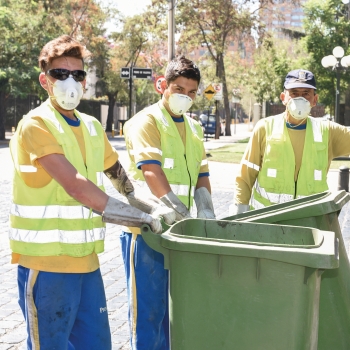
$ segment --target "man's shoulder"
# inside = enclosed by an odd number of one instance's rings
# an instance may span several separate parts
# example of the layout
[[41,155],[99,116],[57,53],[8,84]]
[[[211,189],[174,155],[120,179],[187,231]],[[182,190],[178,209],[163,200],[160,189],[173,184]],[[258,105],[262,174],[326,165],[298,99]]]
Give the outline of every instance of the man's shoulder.
[[127,120],[126,125],[128,124],[129,126],[138,127],[143,127],[146,125],[152,125],[156,126],[156,121],[154,113],[154,105],[147,107],[142,110],[139,112],[128,121]]

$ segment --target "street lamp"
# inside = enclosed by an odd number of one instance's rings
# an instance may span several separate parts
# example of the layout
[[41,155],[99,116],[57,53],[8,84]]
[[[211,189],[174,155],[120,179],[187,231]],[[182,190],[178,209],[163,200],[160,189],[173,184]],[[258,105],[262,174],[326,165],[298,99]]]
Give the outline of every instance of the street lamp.
[[342,47],[338,46],[333,49],[333,55],[326,56],[322,59],[321,63],[323,67],[328,68],[332,68],[332,70],[336,70],[337,76],[336,100],[335,117],[335,121],[339,123],[339,116],[340,82],[340,71],[345,69],[350,66],[350,56],[344,56],[344,50]]

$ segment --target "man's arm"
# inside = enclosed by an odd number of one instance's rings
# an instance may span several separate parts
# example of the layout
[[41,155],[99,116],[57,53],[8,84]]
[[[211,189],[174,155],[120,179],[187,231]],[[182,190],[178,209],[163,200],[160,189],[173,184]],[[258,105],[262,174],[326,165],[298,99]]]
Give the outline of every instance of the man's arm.
[[161,198],[170,192],[171,190],[170,186],[165,174],[160,165],[156,164],[143,164],[141,168],[146,181],[150,189],[154,194],[157,198]]
[[198,189],[202,187],[205,187],[211,195],[211,187],[210,183],[209,178],[208,176],[202,176],[204,177],[199,177],[197,182],[196,189]]
[[146,181],[151,191],[165,204],[170,208],[174,210],[176,214],[176,221],[182,220],[186,218],[191,218],[190,213],[186,206],[182,203],[172,191],[168,181],[165,174],[160,165],[156,164],[142,164],[141,168]]
[[58,154],[50,154],[38,159],[39,162],[42,166],[64,189],[70,196],[88,207],[100,212],[103,212],[107,204],[109,196],[100,189],[92,182],[80,174],[78,172],[74,166],[70,163],[64,155]]
[[263,119],[256,124],[253,133],[241,161],[241,168],[237,175],[235,182],[234,196],[233,205],[230,206],[230,216],[248,211],[250,207],[249,204],[254,184],[259,173],[262,162],[262,158],[265,151],[266,136],[265,125]]
[[103,221],[108,222],[136,227],[140,227],[145,223],[149,224],[155,233],[162,233],[162,228],[158,219],[139,210],[114,198],[110,197],[101,190],[93,183],[80,174],[76,169],[67,159],[64,155],[58,154],[51,154],[37,159],[43,167],[64,189],[67,193],[82,204],[99,212],[103,212]]
[[197,208],[197,218],[208,219],[214,219],[216,218],[215,214],[212,200],[211,195],[211,188],[209,178],[208,176],[203,176],[198,178],[196,189],[194,196],[194,198]]
[[171,225],[175,220],[175,212],[166,206],[156,197],[151,193],[142,189],[136,182],[133,178],[129,176],[119,161],[117,161],[112,167],[104,171],[106,175],[110,180],[119,193],[126,197],[130,205],[141,210],[146,213],[151,214],[158,217],[162,216],[167,224]]

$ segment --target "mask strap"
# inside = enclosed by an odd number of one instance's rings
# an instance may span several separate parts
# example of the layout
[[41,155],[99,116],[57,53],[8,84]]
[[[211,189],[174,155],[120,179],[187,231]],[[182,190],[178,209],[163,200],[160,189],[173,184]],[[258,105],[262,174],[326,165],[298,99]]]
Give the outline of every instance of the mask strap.
[[[300,123],[297,125],[292,125],[286,118],[286,122],[289,124],[290,128],[296,128],[301,125],[302,125],[302,123],[309,117],[305,117],[307,118],[302,119]],[[287,110],[287,117],[289,113],[288,112]]]
[[[45,74],[48,84],[49,82],[48,86],[50,83],[52,87],[56,87],[56,85],[50,81],[50,80],[46,74]],[[57,97],[53,95],[50,95],[50,94],[49,90],[48,92],[50,99],[55,100],[53,99],[57,99]]]

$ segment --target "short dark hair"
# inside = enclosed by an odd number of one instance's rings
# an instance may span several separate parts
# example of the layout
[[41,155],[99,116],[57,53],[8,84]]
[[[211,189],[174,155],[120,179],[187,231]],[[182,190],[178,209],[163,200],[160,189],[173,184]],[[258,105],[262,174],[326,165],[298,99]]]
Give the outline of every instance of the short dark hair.
[[62,57],[72,57],[76,58],[81,59],[84,67],[84,58],[88,56],[88,52],[86,48],[81,44],[68,35],[63,35],[53,40],[52,40],[45,45],[41,51],[39,58],[39,66],[42,71],[46,73],[54,59]]
[[197,81],[199,85],[201,78],[200,71],[197,65],[193,61],[188,59],[183,55],[175,58],[169,63],[165,73],[165,79],[168,85],[179,77],[183,77]]

